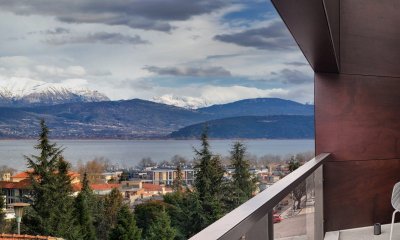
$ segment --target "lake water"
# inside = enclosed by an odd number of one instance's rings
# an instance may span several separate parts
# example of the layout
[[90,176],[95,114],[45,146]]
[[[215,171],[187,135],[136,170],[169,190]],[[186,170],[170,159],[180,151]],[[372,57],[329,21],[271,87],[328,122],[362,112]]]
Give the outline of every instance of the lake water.
[[[110,160],[111,163],[126,167],[135,166],[143,157],[150,157],[155,161],[170,160],[173,156],[177,154],[192,160],[194,156],[193,147],[198,148],[200,143],[198,140],[98,140],[54,140],[58,145],[65,147],[64,154],[65,158],[74,165],[80,160],[83,162],[91,160],[97,157],[103,157]],[[248,152],[259,157],[269,154],[279,155],[284,156],[301,152],[314,151],[314,140],[245,140]],[[38,153],[33,147],[37,142],[33,140],[0,140],[0,165],[6,165],[23,171],[26,167],[26,161],[23,156]],[[210,143],[212,152],[224,156],[228,156],[233,140],[211,140]]]

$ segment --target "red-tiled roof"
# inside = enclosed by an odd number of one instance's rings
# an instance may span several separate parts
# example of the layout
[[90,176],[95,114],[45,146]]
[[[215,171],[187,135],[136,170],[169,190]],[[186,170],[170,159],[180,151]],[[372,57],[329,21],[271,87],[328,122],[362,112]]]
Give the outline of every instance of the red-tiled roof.
[[54,240],[58,239],[56,237],[44,236],[37,236],[27,235],[9,234],[0,234],[0,239],[5,240],[22,240],[26,239],[33,240]]
[[143,183],[142,186],[143,187],[145,191],[162,191],[162,186],[154,184],[147,183]]
[[0,182],[0,188],[9,189],[26,189],[30,187],[31,185],[31,183],[29,179],[24,179],[19,182],[1,181]]
[[[21,172],[16,174],[11,177],[13,178],[29,178],[29,173],[33,172],[31,171],[33,170],[26,170],[28,171]],[[68,174],[71,178],[75,178],[80,176],[80,174],[76,172],[70,171],[69,170]]]
[[118,184],[92,184],[89,186],[93,189],[91,190],[101,191],[106,190],[110,190],[114,188],[118,188],[122,185]]

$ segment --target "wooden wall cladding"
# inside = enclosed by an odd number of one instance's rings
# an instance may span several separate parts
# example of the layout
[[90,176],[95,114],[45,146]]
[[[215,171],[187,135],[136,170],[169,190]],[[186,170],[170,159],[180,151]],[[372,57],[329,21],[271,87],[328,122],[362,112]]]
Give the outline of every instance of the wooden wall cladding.
[[400,16],[400,1],[388,0],[340,0],[340,40],[341,72],[345,73],[384,76],[400,76]]
[[400,159],[394,159],[390,160],[347,161],[339,162],[329,162],[324,165],[324,207],[325,231],[334,231],[344,229],[366,226],[370,226],[377,222],[383,224],[390,223],[393,210],[390,203],[391,194],[394,184],[400,180]]
[[334,74],[315,74],[315,111],[316,133],[316,153],[329,152],[333,153],[333,161],[360,160],[383,159],[391,159],[400,158],[400,78],[376,77],[369,76]]
[[[331,34],[338,34],[338,27],[340,26],[333,24],[338,22],[339,14],[335,12],[334,8],[330,9],[329,14],[329,19],[332,23],[333,30],[332,32],[328,26],[328,18],[326,14],[324,2],[320,0],[272,0],[275,7],[293,36],[312,68],[317,72],[326,72],[337,73],[339,69],[334,46]],[[331,0],[325,0],[329,5],[338,6],[336,3]]]

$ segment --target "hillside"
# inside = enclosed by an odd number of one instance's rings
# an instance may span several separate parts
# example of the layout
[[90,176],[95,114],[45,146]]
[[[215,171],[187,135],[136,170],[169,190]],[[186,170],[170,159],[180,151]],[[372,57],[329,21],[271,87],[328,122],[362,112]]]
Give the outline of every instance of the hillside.
[[254,99],[247,99],[230,103],[212,106],[198,109],[199,112],[213,115],[218,116],[218,118],[234,117],[241,116],[259,116],[282,115],[314,115],[314,106],[277,98],[256,98]]
[[[174,132],[189,126],[211,120],[226,118],[220,124],[219,129],[225,129],[226,133],[218,133],[218,137],[226,138],[234,135],[233,131],[243,134],[247,133],[242,137],[251,138],[259,138],[262,126],[247,117],[237,118],[241,120],[227,120],[226,116],[240,114],[242,108],[243,114],[256,114],[259,108],[258,115],[279,112],[288,115],[295,115],[300,112],[304,115],[311,113],[312,106],[305,105],[285,100],[253,99],[241,101],[224,105],[220,105],[196,110],[192,110],[164,104],[138,99],[133,100],[69,103],[49,106],[11,107],[0,107],[0,138],[35,138],[37,134],[39,119],[44,118],[52,131],[52,137],[59,138],[81,139],[92,138],[126,139],[145,138],[163,138]],[[285,133],[288,122],[281,121],[273,126],[279,134],[275,133],[269,137],[277,137],[292,138]],[[262,106],[270,105],[269,109],[274,109],[273,102],[277,102],[279,106],[290,105],[287,109],[281,110],[277,109],[266,112],[261,111]],[[293,128],[291,132],[295,131],[295,121],[299,120],[297,128],[302,131],[304,123],[301,118],[292,119]],[[185,134],[177,137],[194,137],[196,134]],[[308,138],[310,134],[298,134],[295,136]]]
[[313,116],[289,115],[291,116],[249,116],[228,118],[209,121],[185,127],[170,134],[169,137],[175,139],[198,138],[203,130],[207,125],[210,138],[219,138],[223,139],[238,138],[256,138],[279,139],[310,139],[314,138],[314,120]]
[[204,114],[185,109],[138,99],[123,101],[115,101],[84,103],[74,103],[50,106],[46,106],[26,108],[0,108],[0,137],[18,138],[35,137],[37,133],[39,119],[44,117],[52,131],[52,136],[60,138],[128,138],[151,137],[162,137],[173,131],[188,125],[211,119]]

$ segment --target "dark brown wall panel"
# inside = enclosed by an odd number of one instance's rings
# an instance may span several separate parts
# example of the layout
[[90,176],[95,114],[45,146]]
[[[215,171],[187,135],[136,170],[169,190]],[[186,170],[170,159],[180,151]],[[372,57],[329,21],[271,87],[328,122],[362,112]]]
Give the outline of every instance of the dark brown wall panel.
[[400,158],[400,78],[377,77],[353,75],[321,74],[315,74],[315,95],[316,149],[317,153],[325,152],[329,152],[333,153],[335,161],[382,159],[389,159]]
[[400,159],[393,159],[391,160],[348,161],[338,162],[329,162],[324,165],[324,207],[325,231],[331,231],[366,226],[370,226],[377,222],[382,223],[390,223],[393,210],[390,203],[391,194],[394,184],[400,180]]
[[[339,70],[336,58],[330,31],[328,27],[328,22],[324,6],[323,1],[319,0],[272,0],[272,2],[295,39],[303,53],[315,71],[320,72],[330,72],[337,73]],[[330,17],[333,22],[337,15],[332,12],[331,13]]]
[[340,18],[340,45],[341,73],[347,73],[368,75],[389,76],[400,76],[400,17],[400,1],[388,0],[340,0],[341,9]]

